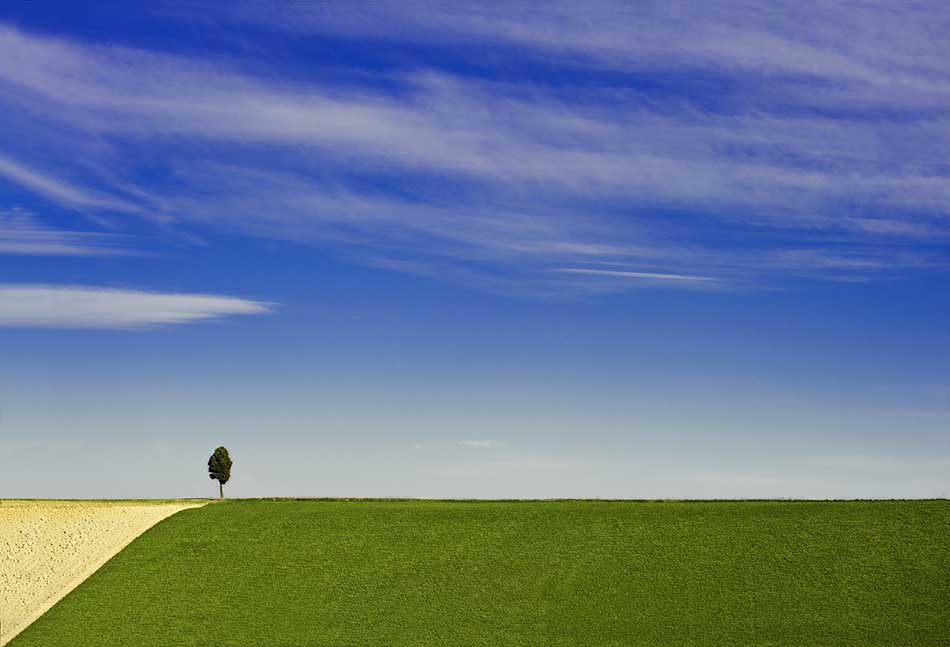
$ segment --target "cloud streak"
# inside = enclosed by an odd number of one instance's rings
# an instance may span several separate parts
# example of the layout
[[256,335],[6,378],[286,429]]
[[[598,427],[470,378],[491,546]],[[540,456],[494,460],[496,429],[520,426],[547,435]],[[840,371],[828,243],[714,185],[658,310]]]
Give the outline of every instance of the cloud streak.
[[491,449],[504,447],[505,443],[495,440],[466,440],[464,441],[459,441],[457,445],[464,448],[479,449]]
[[0,212],[0,254],[8,254],[54,256],[110,256],[125,255],[131,253],[124,238],[115,235],[90,232],[65,231],[41,225],[31,212],[23,209],[13,209]]
[[215,319],[228,316],[262,314],[272,311],[272,304],[233,297],[203,294],[181,294],[76,286],[28,285],[0,285],[0,326],[28,328],[138,329],[164,325],[183,324]]
[[636,279],[654,281],[681,281],[700,282],[713,281],[710,277],[645,272],[611,270],[580,268],[558,268],[553,271],[568,274],[575,274],[614,277],[629,279]]
[[0,155],[0,177],[47,197],[54,202],[69,207],[138,212],[137,207],[122,199],[86,189],[41,172]]
[[[263,14],[249,4],[210,13],[217,19],[310,35],[427,43],[465,57],[469,46],[505,51],[521,64],[555,66],[568,81],[562,86],[532,76],[492,79],[445,65],[365,72],[355,81],[292,80],[265,66],[249,72],[239,58],[207,59],[51,38],[0,26],[0,103],[37,128],[67,138],[70,149],[88,152],[79,162],[57,156],[53,141],[45,141],[43,160],[23,147],[0,156],[0,176],[57,204],[81,210],[139,213],[175,224],[308,242],[381,267],[446,278],[472,285],[570,293],[612,290],[659,284],[670,288],[798,277],[861,280],[947,264],[936,242],[950,236],[950,176],[942,159],[950,138],[950,68],[922,11],[891,14],[870,4],[852,12],[777,4],[771,12],[751,11],[741,4],[715,10],[691,5],[680,16],[605,2],[590,11],[555,3],[548,12],[438,7],[407,13],[394,4],[374,3],[369,13],[291,5]],[[901,25],[882,48],[876,27],[893,19]],[[136,176],[145,147],[152,181],[142,185]],[[400,25],[383,36],[370,25]],[[855,37],[831,37],[849,25]],[[54,176],[51,169],[68,170],[68,180]]]
[[[519,47],[522,55],[526,52],[546,57],[560,55],[559,63],[591,67],[649,70],[683,67],[714,69],[721,73],[748,73],[825,79],[873,85],[879,88],[886,85],[950,92],[950,87],[939,75],[947,71],[947,62],[937,48],[944,35],[932,25],[950,17],[945,4],[925,1],[897,10],[883,2],[869,2],[845,7],[816,2],[773,2],[766,10],[755,2],[742,1],[721,5],[693,2],[636,6],[614,0],[596,0],[581,8],[575,3],[559,1],[547,3],[543,13],[530,6],[465,6],[427,3],[425,11],[406,11],[405,4],[384,0],[357,11],[340,4],[331,9],[295,5],[264,11],[254,3],[234,3],[226,14],[231,20],[300,33],[349,33],[365,39],[417,41],[483,47],[485,43]],[[880,48],[881,30],[897,21],[902,27],[901,35],[887,34],[889,47]],[[201,20],[197,12],[190,12],[187,18]],[[391,27],[385,30],[376,28],[380,23]]]

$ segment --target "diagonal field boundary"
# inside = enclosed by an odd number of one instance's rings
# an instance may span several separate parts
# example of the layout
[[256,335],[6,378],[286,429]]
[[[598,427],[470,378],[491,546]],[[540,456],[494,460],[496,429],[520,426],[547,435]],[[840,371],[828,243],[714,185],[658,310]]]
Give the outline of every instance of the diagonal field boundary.
[[6,644],[140,535],[157,523],[179,511],[206,505],[205,501],[147,502],[8,500],[0,502],[0,646]]

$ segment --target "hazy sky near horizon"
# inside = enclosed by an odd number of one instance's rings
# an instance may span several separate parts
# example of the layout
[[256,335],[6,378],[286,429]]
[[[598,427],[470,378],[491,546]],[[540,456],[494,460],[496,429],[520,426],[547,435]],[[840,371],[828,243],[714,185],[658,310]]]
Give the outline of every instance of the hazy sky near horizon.
[[772,3],[498,3],[476,8],[450,2],[296,3],[35,3],[0,7],[0,427],[0,497],[166,497],[215,495],[204,465],[215,445],[226,444],[234,459],[232,496],[615,497],[945,497],[950,495],[950,224],[950,8],[943,2]]

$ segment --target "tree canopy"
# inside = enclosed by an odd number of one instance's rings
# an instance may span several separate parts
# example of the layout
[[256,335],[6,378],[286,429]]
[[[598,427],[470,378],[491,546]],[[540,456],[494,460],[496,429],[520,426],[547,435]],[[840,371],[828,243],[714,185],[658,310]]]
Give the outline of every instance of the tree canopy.
[[223,499],[223,486],[230,478],[230,471],[233,463],[226,448],[222,446],[218,446],[214,451],[208,461],[208,470],[210,479],[219,481],[219,495]]

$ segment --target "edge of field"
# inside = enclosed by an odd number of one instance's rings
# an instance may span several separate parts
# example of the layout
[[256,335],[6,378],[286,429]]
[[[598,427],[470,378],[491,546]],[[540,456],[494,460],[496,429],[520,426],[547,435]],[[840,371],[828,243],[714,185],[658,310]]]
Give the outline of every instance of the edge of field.
[[203,507],[211,501],[206,500],[185,499],[173,500],[93,500],[71,499],[0,499],[0,507],[7,503],[66,503],[70,502],[109,505],[165,505],[169,507],[167,513],[146,526],[141,531],[124,542],[115,546],[112,552],[100,556],[89,564],[89,567],[67,582],[62,589],[48,599],[28,616],[12,628],[11,633],[0,638],[0,647],[8,643],[108,562],[144,533],[159,523],[183,510]]
[[310,496],[265,496],[259,497],[197,498],[159,499],[103,499],[63,498],[0,498],[0,507],[6,503],[68,502],[124,505],[157,504],[192,504],[200,506],[212,503],[221,503],[247,501],[304,501],[401,502],[458,502],[473,503],[528,502],[570,502],[679,503],[740,502],[799,503],[832,502],[917,502],[950,501],[948,497],[910,498],[634,498],[572,497],[528,498],[405,497],[382,497]]

